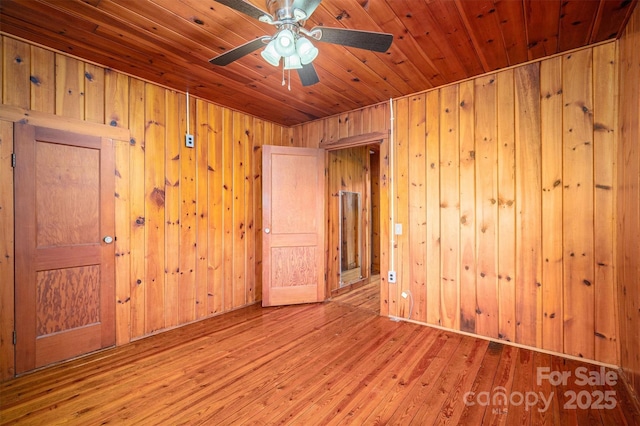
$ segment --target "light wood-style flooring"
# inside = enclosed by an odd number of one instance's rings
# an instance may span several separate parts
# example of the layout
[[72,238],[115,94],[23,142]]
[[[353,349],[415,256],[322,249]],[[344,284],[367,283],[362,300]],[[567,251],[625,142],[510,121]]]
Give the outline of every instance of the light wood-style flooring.
[[[265,308],[256,305],[23,376],[0,385],[0,423],[44,425],[65,424],[197,425],[354,424],[478,425],[483,424],[527,425],[553,424],[568,425],[640,425],[640,414],[631,402],[622,383],[580,386],[576,381],[579,366],[589,373],[600,371],[599,367],[552,356],[378,316],[377,287],[374,283],[320,304]],[[550,372],[569,372],[572,376],[564,383],[537,382],[537,372],[545,368]],[[588,408],[571,409],[570,395],[577,395],[575,403]],[[607,408],[595,409],[596,405],[608,403]],[[506,395],[506,403],[498,397]]]

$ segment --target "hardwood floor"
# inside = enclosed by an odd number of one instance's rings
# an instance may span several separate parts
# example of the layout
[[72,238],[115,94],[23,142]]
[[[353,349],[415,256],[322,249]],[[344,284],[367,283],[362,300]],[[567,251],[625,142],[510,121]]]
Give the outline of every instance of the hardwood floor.
[[[576,424],[640,425],[640,414],[634,407],[621,381],[580,386],[580,366],[588,373],[599,373],[600,367],[404,322],[397,322],[375,315],[375,283],[320,304],[270,308],[253,306],[23,376],[0,385],[0,424],[64,424],[213,424],[217,425],[330,424],[460,424],[465,425],[498,424],[513,425]],[[563,383],[537,379],[539,371],[568,372],[571,376]],[[594,404],[593,408],[571,409],[571,404],[584,407]],[[609,408],[594,409],[598,403]],[[501,393],[507,397],[506,403],[499,398]]]

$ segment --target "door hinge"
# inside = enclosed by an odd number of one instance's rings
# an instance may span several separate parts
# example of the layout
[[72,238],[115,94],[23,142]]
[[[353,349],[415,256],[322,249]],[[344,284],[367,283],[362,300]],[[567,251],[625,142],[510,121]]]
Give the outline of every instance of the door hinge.
[[12,335],[13,341],[13,345],[15,346],[17,343],[17,333],[14,329],[13,333],[13,337]]
[[11,155],[11,159],[12,167],[15,168],[16,166],[16,157],[15,153],[12,153]]

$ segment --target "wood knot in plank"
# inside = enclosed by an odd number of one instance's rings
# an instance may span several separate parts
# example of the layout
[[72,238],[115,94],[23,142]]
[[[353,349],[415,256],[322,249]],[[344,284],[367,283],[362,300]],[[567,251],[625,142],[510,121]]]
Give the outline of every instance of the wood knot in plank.
[[164,206],[165,202],[165,191],[162,189],[155,187],[157,188],[154,188],[150,196],[150,198],[156,205],[160,207]]

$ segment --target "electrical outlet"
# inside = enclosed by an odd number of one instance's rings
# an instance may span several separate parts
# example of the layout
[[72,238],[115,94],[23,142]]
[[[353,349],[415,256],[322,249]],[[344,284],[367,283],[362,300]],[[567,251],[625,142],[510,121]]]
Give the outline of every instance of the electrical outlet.
[[394,271],[389,271],[388,274],[388,283],[396,283],[396,272]]
[[190,134],[187,134],[185,138],[185,146],[189,148],[193,148],[194,146],[194,136]]
[[400,223],[396,223],[395,226],[395,234],[398,235],[402,235],[403,231],[402,228],[402,224]]

